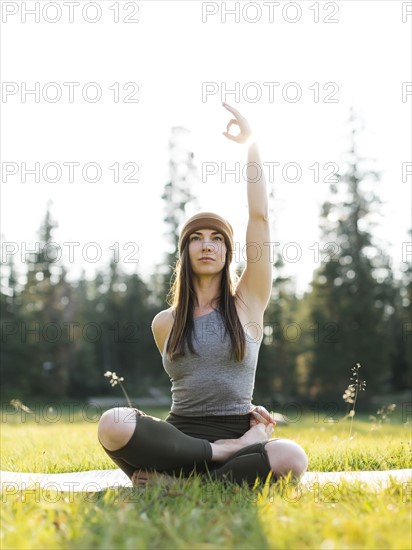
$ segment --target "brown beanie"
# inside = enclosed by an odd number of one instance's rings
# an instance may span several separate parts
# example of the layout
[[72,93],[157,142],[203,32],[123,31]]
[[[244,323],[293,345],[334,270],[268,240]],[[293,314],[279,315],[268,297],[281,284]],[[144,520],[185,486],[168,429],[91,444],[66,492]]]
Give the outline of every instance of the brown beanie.
[[182,228],[179,240],[179,254],[181,255],[183,250],[190,235],[194,232],[201,229],[211,229],[220,232],[224,237],[228,255],[228,262],[231,263],[234,249],[233,230],[229,222],[222,217],[212,212],[199,212],[187,220],[184,224]]

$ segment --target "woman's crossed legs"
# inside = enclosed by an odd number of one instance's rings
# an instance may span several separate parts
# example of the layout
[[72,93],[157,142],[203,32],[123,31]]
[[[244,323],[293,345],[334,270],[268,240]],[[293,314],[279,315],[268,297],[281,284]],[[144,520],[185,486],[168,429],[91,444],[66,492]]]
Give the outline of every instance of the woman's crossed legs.
[[253,484],[257,476],[264,480],[271,470],[276,478],[287,475],[291,472],[293,476],[300,477],[307,468],[307,456],[299,444],[287,439],[270,439],[270,434],[262,422],[252,427],[239,439],[224,439],[212,442],[187,435],[168,422],[146,415],[137,409],[123,408],[114,408],[105,412],[99,421],[98,436],[101,445],[114,462],[129,476],[135,485],[145,485],[156,472],[172,475],[189,475],[194,469],[202,473],[208,473],[212,479],[227,479],[236,483],[246,482]]

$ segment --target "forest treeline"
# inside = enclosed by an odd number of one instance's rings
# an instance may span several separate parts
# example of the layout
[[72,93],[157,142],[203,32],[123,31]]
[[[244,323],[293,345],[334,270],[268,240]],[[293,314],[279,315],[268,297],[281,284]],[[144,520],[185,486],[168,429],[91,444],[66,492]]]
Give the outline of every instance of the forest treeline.
[[[293,281],[287,276],[281,255],[275,255],[272,298],[265,314],[263,341],[259,357],[254,402],[284,403],[295,399],[308,403],[320,400],[341,401],[354,364],[361,364],[361,376],[368,383],[363,401],[379,394],[402,391],[411,388],[412,369],[411,322],[411,262],[404,261],[400,275],[394,276],[390,258],[374,239],[372,222],[379,211],[379,200],[371,189],[379,174],[364,169],[352,142],[346,167],[331,183],[329,195],[320,212],[320,224],[324,246],[320,247],[319,266],[313,274],[310,289],[301,297],[295,295]],[[138,273],[126,274],[113,259],[106,272],[98,272],[93,280],[87,280],[84,271],[76,282],[68,282],[65,266],[50,259],[44,252],[52,241],[55,225],[49,207],[39,230],[40,250],[30,255],[25,282],[19,282],[11,254],[4,266],[1,290],[1,399],[43,399],[83,398],[112,394],[113,390],[103,375],[108,369],[124,377],[128,393],[134,397],[147,395],[151,388],[158,388],[168,393],[170,386],[151,332],[151,322],[156,313],[168,306],[165,301],[176,257],[173,252],[168,255],[149,280],[143,280]],[[176,249],[179,226],[185,217],[187,204],[196,204],[191,189],[196,173],[193,152],[179,148],[180,128],[174,128],[170,143],[170,179],[164,188],[165,222],[172,249]],[[405,235],[405,242],[411,239],[411,235]]]

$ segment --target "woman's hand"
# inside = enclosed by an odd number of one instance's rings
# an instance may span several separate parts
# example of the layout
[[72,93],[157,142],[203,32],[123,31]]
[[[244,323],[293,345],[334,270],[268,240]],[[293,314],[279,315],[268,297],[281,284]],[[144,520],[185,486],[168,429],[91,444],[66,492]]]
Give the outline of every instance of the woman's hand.
[[[246,143],[251,136],[252,132],[250,126],[248,122],[237,110],[225,103],[223,103],[223,107],[224,107],[236,117],[236,118],[230,120],[227,126],[227,131],[222,134],[230,140],[241,144]],[[230,135],[229,131],[232,125],[238,125],[240,132],[236,135]]]
[[273,424],[273,428],[276,424],[276,421],[272,417],[268,411],[262,406],[253,406],[250,411],[250,427],[257,425],[259,423],[263,423],[266,425]]

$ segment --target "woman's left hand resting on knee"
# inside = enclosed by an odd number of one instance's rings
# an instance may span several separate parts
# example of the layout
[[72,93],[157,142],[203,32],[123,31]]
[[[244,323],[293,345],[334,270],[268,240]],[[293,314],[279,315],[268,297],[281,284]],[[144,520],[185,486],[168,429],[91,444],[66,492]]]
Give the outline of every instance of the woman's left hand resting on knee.
[[276,422],[266,408],[262,406],[253,406],[250,411],[250,427],[254,426],[260,423],[262,423],[267,426],[272,425],[272,431],[275,426]]

